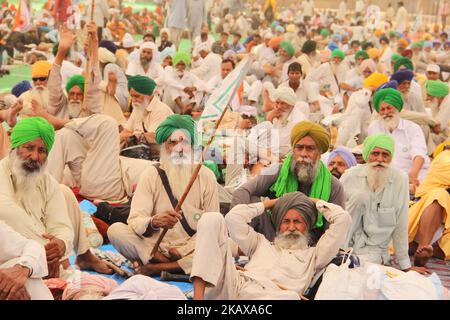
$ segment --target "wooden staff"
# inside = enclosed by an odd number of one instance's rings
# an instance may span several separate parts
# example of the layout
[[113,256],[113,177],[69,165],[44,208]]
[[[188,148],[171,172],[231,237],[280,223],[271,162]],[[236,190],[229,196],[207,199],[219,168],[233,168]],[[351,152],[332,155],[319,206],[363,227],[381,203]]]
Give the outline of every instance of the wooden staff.
[[[195,181],[202,166],[204,158],[209,147],[224,116],[229,107],[227,105],[222,113],[215,126],[213,132],[210,137],[202,154],[200,161],[196,166],[194,171],[180,199],[177,204],[176,208],[173,210],[177,212],[180,211],[181,207],[185,200],[192,186]],[[160,235],[151,252],[150,258],[152,258],[158,249],[160,244],[162,241],[168,230],[166,227]],[[235,96],[233,94],[231,97]]]
[[[86,102],[88,87],[89,82],[91,74],[90,66],[91,62],[92,46],[92,39],[89,33],[88,34],[88,48],[86,65],[85,72],[86,75],[85,80],[83,98],[82,109],[84,113],[86,110]],[[95,0],[91,0],[91,4],[90,21],[93,21],[94,16]]]

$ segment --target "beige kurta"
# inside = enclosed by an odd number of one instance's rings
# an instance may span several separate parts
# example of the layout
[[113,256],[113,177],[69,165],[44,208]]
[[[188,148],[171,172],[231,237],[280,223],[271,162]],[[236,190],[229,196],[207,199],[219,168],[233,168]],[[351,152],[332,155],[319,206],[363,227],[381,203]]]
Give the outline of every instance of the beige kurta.
[[[276,247],[261,234],[253,230],[248,224],[252,219],[265,211],[263,203],[255,203],[247,205],[236,205],[224,218],[218,212],[203,216],[198,225],[198,231],[191,277],[199,277],[211,285],[206,288],[205,299],[298,299],[308,288],[315,274],[327,266],[336,255],[343,244],[347,233],[351,225],[351,219],[349,214],[339,206],[319,200],[316,206],[330,224],[329,228],[314,247],[296,250],[281,250]],[[228,239],[228,232],[230,237],[249,258],[249,262],[245,267],[246,271],[237,271],[234,264]],[[281,291],[280,286],[287,289]]]
[[10,144],[10,139],[7,133],[2,124],[0,124],[0,159],[3,159],[8,153],[11,147]]
[[[111,242],[118,251],[131,260],[140,259],[144,264],[149,261],[151,251],[160,233],[159,231],[147,238],[143,236],[150,222],[150,218],[158,213],[162,213],[173,208],[156,169],[152,165],[142,173],[132,203],[127,225],[120,223],[113,224],[108,230],[108,236]],[[192,229],[196,230],[198,221],[205,212],[219,212],[219,202],[217,184],[214,174],[209,169],[202,167],[197,178],[181,208],[187,221]],[[182,257],[178,262],[181,268],[189,275],[192,263],[192,255],[194,248],[196,235],[190,238],[179,222],[174,227],[168,231],[161,245],[162,252],[168,256],[168,249],[176,248]]]

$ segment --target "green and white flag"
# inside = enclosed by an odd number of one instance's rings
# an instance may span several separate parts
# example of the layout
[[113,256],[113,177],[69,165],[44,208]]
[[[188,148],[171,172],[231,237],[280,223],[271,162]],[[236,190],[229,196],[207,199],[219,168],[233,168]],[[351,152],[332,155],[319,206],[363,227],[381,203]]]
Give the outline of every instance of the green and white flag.
[[211,121],[218,120],[235,94],[243,79],[247,74],[254,56],[246,56],[235,68],[213,91],[206,103],[205,108],[199,120],[199,128],[202,128],[205,121]]

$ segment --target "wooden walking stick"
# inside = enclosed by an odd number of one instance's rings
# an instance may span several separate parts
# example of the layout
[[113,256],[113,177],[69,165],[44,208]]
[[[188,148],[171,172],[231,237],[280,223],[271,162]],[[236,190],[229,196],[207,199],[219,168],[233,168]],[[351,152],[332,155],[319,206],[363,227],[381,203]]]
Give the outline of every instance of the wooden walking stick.
[[[85,112],[87,108],[86,105],[88,86],[91,74],[91,65],[92,43],[92,38],[88,32],[88,46],[85,73],[86,74],[85,79],[83,98],[82,107],[82,111]],[[93,21],[94,16],[95,0],[91,0],[91,4],[90,21]]]

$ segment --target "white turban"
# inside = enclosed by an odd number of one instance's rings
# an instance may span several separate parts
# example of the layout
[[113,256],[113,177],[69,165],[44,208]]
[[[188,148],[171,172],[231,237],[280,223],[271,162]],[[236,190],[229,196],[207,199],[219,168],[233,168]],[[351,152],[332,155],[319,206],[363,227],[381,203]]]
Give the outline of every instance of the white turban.
[[169,29],[167,28],[163,28],[162,30],[161,28],[160,34],[165,33],[169,36],[170,36]]
[[203,50],[206,51],[210,52],[211,48],[210,44],[207,43],[207,42],[203,42],[199,44],[197,48],[197,52],[199,52]]
[[135,42],[131,34],[127,33],[126,33],[123,38],[123,45],[121,45],[125,48],[128,48],[135,47]]
[[266,32],[264,36],[264,39],[272,39],[273,38],[273,34],[269,31],[270,32]]
[[140,46],[139,51],[140,49],[140,55],[144,49],[151,49],[152,51],[153,57],[153,61],[157,62],[155,63],[160,63],[161,61],[160,53],[159,53],[158,49],[155,44],[155,43],[148,41],[147,42],[143,42]]
[[276,89],[274,97],[276,102],[276,100],[280,100],[288,104],[289,105],[293,106],[295,105],[297,101],[297,97],[295,93],[292,88],[285,86],[281,86]]
[[111,52],[105,48],[101,47],[98,50],[98,57],[100,62],[103,63],[115,63],[116,61],[116,56]]

